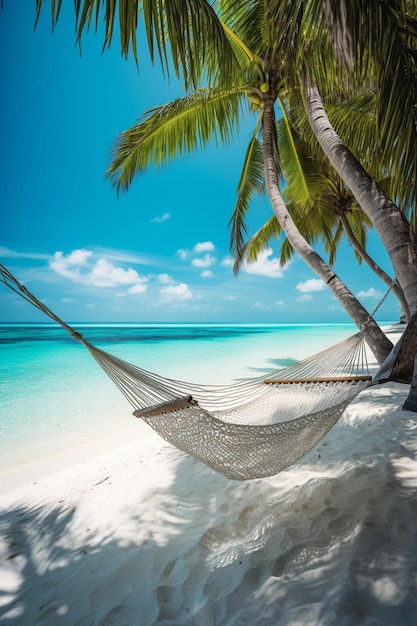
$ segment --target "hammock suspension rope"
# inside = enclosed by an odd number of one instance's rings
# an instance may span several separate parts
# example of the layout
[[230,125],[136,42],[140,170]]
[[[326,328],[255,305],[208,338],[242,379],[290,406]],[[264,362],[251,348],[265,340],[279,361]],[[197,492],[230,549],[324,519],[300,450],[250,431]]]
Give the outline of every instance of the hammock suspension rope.
[[243,380],[227,385],[204,385],[167,378],[140,368],[94,346],[77,331],[62,320],[15,278],[4,266],[0,264],[0,281],[61,326],[88,349],[90,353],[133,407],[133,415],[142,419],[167,441],[231,479],[244,480],[273,475],[292,464],[312,449],[337,421],[346,407],[371,379],[369,371],[363,333],[358,333],[334,346],[295,364],[253,379]]

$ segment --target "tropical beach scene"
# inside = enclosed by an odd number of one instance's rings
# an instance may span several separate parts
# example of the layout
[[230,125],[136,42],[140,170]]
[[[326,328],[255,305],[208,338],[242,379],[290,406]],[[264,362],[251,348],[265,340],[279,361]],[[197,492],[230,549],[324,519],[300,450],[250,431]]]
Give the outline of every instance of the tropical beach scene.
[[415,625],[417,612],[417,311],[416,176],[417,10],[413,1],[186,0],[182,1],[94,0],[13,3],[4,0],[0,13],[0,38],[2,49],[0,267],[0,624],[11,626],[332,626]]

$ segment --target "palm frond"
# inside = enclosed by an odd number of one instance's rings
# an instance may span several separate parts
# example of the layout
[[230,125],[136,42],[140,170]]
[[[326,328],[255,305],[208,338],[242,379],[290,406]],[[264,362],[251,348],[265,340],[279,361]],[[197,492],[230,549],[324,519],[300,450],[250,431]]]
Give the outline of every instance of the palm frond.
[[279,100],[282,114],[277,121],[277,138],[280,157],[281,172],[285,181],[285,197],[291,202],[296,201],[298,205],[307,204],[311,205],[314,200],[322,191],[325,180],[323,164],[312,151],[311,146],[305,142],[296,128],[292,118],[283,102]]
[[[232,48],[216,13],[208,0],[74,0],[77,41],[80,43],[84,34],[93,26],[97,32],[104,22],[103,50],[111,46],[117,27],[119,32],[121,54],[127,58],[131,52],[138,63],[137,34],[139,20],[142,16],[149,50],[153,62],[158,56],[165,71],[169,74],[173,67],[176,75],[182,74],[186,84],[196,85],[200,77],[212,69],[221,67],[224,73],[232,74],[236,61]],[[51,17],[53,26],[57,24],[63,0],[51,0]],[[38,21],[44,0],[36,0],[36,22]]]
[[133,127],[121,133],[114,142],[111,153],[111,162],[106,175],[118,189],[127,189],[136,175],[153,165],[157,167],[171,162],[176,158],[204,147],[212,140],[226,144],[238,128],[239,120],[240,102],[243,94],[239,89],[223,92],[208,90],[198,90],[186,97],[177,99],[170,103],[148,110]]
[[213,4],[222,20],[245,44],[252,54],[255,50],[258,57],[261,57],[265,47],[261,24],[265,21],[266,12],[265,1],[253,0],[216,0]]
[[[373,176],[380,163],[379,178],[383,174],[389,173],[389,183],[386,189],[390,196],[399,203],[402,209],[408,214],[408,208],[417,206],[417,118],[416,114],[417,86],[417,39],[414,30],[414,23],[417,15],[416,2],[401,0],[382,0],[378,2],[363,2],[363,0],[344,0],[340,3],[330,3],[335,11],[343,3],[354,61],[355,74],[359,75],[366,79],[369,87],[375,86],[375,109],[376,135],[374,144],[370,143],[367,154],[369,161],[363,160],[366,169],[371,168]],[[417,219],[415,212],[411,213],[411,220]],[[359,138],[352,135],[354,140]]]
[[294,256],[295,250],[287,238],[285,237],[282,242],[280,246],[280,257],[279,259],[281,267],[283,267],[290,262],[290,261]]
[[246,152],[242,170],[237,190],[238,196],[236,204],[229,222],[229,227],[231,227],[230,244],[230,248],[233,254],[237,257],[241,255],[244,243],[244,236],[247,232],[245,220],[249,207],[250,202],[254,195],[263,193],[264,189],[264,175],[263,168],[262,147],[257,135],[260,126],[261,116],[259,116],[257,124],[253,133]]
[[281,227],[274,214],[242,247],[239,254],[235,256],[234,271],[236,275],[239,272],[244,261],[250,262],[256,261],[259,254],[268,247],[271,239],[280,237],[282,232]]

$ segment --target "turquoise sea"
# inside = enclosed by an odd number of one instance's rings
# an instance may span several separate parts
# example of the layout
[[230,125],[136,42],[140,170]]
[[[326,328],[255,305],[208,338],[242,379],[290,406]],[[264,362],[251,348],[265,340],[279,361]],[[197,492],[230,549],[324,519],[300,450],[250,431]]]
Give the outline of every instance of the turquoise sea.
[[[131,407],[84,347],[62,329],[52,324],[0,324],[0,470],[8,467],[52,453],[120,431],[131,419]],[[353,334],[357,329],[351,324],[295,325],[193,325],[77,324],[73,326],[92,343],[136,365],[172,378],[210,384],[227,383],[246,377],[253,377],[313,354]]]

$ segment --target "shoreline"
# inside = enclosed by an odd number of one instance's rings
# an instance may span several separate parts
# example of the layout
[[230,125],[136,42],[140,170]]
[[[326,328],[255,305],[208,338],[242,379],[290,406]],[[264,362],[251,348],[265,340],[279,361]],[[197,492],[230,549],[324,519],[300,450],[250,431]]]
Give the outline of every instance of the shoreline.
[[47,454],[43,453],[37,457],[29,460],[22,460],[8,467],[0,469],[0,505],[2,496],[40,480],[50,475],[58,474],[65,470],[70,470],[98,458],[111,454],[116,451],[136,444],[140,445],[141,442],[158,437],[156,433],[144,423],[136,419],[124,420],[123,427],[116,431],[100,436],[96,439],[61,447],[56,451],[52,451]]
[[[0,485],[7,489],[0,497],[0,620],[11,626],[120,626],[131,623],[140,626],[195,626],[206,625],[235,626],[295,626],[323,626],[368,624],[414,626],[417,607],[417,414],[400,410],[410,387],[395,382],[365,388],[347,408],[337,423],[309,453],[280,473],[267,478],[244,481],[230,480],[166,443],[146,425],[133,419],[124,430],[58,455],[0,473]],[[394,340],[398,337],[398,329],[387,329]]]
[[[21,453],[12,465],[0,467],[0,496],[49,475],[58,473],[62,470],[80,465],[92,458],[99,457],[126,446],[133,441],[139,443],[144,439],[158,437],[154,431],[142,421],[132,417],[130,405],[126,404],[126,410],[117,417],[112,418],[114,426],[108,427],[94,439],[90,437],[77,441],[75,432],[65,440],[60,440],[57,450],[47,451],[42,448],[38,454],[29,460],[25,459]],[[404,327],[402,324],[392,324],[384,328],[386,333],[394,343],[398,340]],[[375,360],[368,348],[368,361],[372,372],[377,369]],[[118,410],[122,410],[124,399],[116,393],[120,402]],[[159,438],[162,447],[167,444],[163,439]],[[111,383],[106,377],[106,383]],[[111,389],[116,392],[112,384]]]
[[[15,475],[22,476],[29,459],[34,471],[38,462],[46,466],[49,458],[51,470],[60,467],[60,456],[65,467],[71,463],[71,454],[77,461],[78,455],[89,457],[87,450],[91,446],[91,454],[97,454],[97,437],[101,438],[104,451],[152,432],[145,424],[140,425],[132,415],[132,408],[112,382],[81,346],[71,346],[61,369],[60,348],[35,342],[33,355],[31,343],[12,363],[9,375],[5,370],[5,383],[8,387],[2,403],[2,431],[0,473],[0,494],[8,488],[6,476],[10,475],[11,484],[23,481]],[[282,339],[281,335],[257,334],[232,339],[232,344],[225,343],[221,335],[214,341],[188,341],[185,345],[184,360],[179,364],[175,343],[168,345],[166,353],[163,343],[146,345],[121,343],[111,347],[118,356],[164,376],[206,384],[220,384],[258,376],[284,364],[289,358],[298,360],[320,351],[334,340],[335,344],[344,338],[345,333],[336,332],[335,338],[317,330],[317,334],[304,333],[298,342]],[[26,365],[20,367],[14,363],[25,362],[29,354],[32,359],[31,377],[26,377]],[[6,349],[4,364],[8,363],[8,354]],[[223,350],[220,363],[218,350]],[[47,378],[41,377],[45,368]],[[25,378],[20,381],[23,372]]]

